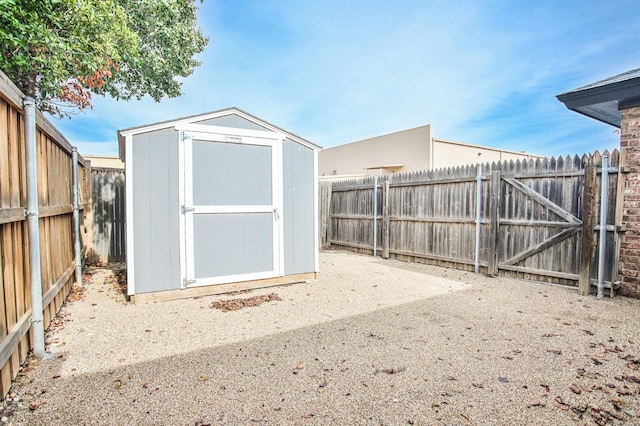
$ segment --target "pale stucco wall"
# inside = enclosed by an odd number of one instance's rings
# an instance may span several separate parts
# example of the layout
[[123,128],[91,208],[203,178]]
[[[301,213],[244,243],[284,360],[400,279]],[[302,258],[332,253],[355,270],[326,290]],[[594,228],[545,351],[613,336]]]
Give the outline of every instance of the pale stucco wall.
[[91,166],[94,168],[103,168],[124,169],[124,163],[118,157],[112,156],[83,155],[83,158],[91,161]]
[[429,170],[497,161],[544,158],[538,155],[433,138],[430,124],[419,127],[321,150],[319,154],[319,176],[329,178],[333,176],[352,176],[377,175],[398,172]]
[[425,169],[429,164],[430,155],[431,125],[427,125],[372,138],[321,150],[319,154],[319,176],[338,175],[358,175],[367,174],[371,175],[380,174],[380,170],[375,168],[386,165],[403,166],[392,170],[399,172]]
[[433,139],[433,157],[434,161],[431,167],[435,169],[489,162],[509,160],[519,160],[534,158],[543,158],[539,156],[522,152],[511,151],[488,147],[473,145],[450,141]]

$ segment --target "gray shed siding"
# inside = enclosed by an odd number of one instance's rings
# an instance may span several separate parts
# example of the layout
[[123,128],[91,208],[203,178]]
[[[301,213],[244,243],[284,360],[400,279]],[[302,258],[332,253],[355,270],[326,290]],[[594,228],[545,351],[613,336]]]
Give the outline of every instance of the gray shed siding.
[[128,161],[133,161],[133,213],[134,223],[133,232],[134,238],[135,280],[135,293],[143,293],[175,289],[180,288],[180,254],[178,172],[178,133],[172,129],[164,129],[133,136],[133,155]]
[[[197,215],[194,219],[198,230],[194,238],[195,278],[253,273],[273,269],[273,251],[271,247],[273,239],[272,223],[273,219],[273,213],[249,213],[247,214]],[[263,248],[256,251],[256,247]]]
[[303,273],[314,272],[315,264],[314,201],[314,154],[313,150],[287,138],[283,143],[283,210],[284,232],[284,275]]
[[[272,148],[267,146],[251,145],[206,141],[193,140],[193,196],[194,206],[237,206],[272,205]],[[200,214],[194,215],[194,242],[195,278],[201,278],[252,273],[273,269],[273,212],[263,213]]]
[[242,129],[253,130],[266,131],[269,130],[253,122],[246,119],[235,114],[232,114],[224,116],[195,122],[194,123],[198,124],[218,126]]
[[[130,228],[133,258],[132,291],[139,294],[181,289],[181,242],[180,227],[182,219],[180,193],[179,134],[171,126],[163,129],[129,133],[133,139],[126,156],[131,165],[128,189],[131,193],[132,224]],[[273,255],[266,250],[255,253],[256,241],[269,240],[273,236],[271,225],[272,213],[212,215],[202,214],[194,216],[194,226],[200,230],[194,234],[195,279],[212,276],[237,275],[267,270]],[[280,271],[282,276],[314,272],[316,265],[314,194],[315,186],[314,149],[292,139],[285,139],[282,144],[282,218],[280,224],[283,234],[282,249],[284,270]],[[241,205],[246,202],[247,191],[233,191],[235,179],[243,182],[268,173],[271,164],[265,156],[257,155],[264,147],[212,143],[200,144],[194,139],[194,168],[188,172],[194,172],[194,204],[219,205]],[[235,114],[222,117],[191,122],[198,124],[252,130],[271,130]],[[269,203],[270,187],[268,179],[263,178],[257,182],[251,182],[252,202],[256,199]],[[235,160],[232,165],[227,150],[246,150],[242,155],[230,156]],[[242,222],[242,226],[233,223],[244,215],[251,215],[254,220]],[[198,174],[198,167],[210,171],[205,175]]]
[[271,204],[272,200],[271,192],[272,186],[272,165],[271,148],[266,146],[247,145],[216,142],[205,142],[194,140],[193,145],[193,171],[194,204],[218,206],[226,205]]

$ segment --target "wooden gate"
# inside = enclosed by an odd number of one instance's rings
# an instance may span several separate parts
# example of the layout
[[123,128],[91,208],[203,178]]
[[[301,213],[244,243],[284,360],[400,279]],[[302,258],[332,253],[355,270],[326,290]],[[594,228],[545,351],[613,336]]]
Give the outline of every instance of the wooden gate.
[[[590,155],[541,159],[534,161],[505,162],[432,171],[382,176],[378,179],[377,189],[373,178],[323,183],[320,204],[323,219],[321,241],[345,249],[414,261],[472,270],[478,268],[490,274],[576,286],[587,293],[598,277],[601,190],[603,156],[597,153]],[[608,200],[604,224],[602,273],[606,288],[616,287],[622,195],[624,174],[624,158],[617,150],[608,155],[611,161],[604,172],[609,179],[604,191]]]
[[562,159],[527,164],[523,162],[518,169],[505,171],[497,170],[492,171],[490,181],[491,224],[489,232],[489,252],[488,273],[496,275],[505,275],[528,279],[543,280],[554,278],[560,283],[571,284],[581,281],[586,288],[597,278],[599,249],[595,243],[600,230],[599,213],[602,192],[600,185],[603,172],[608,174],[607,202],[604,245],[605,255],[603,269],[605,288],[615,287],[617,272],[617,251],[619,236],[619,227],[613,224],[619,223],[620,213],[616,213],[618,195],[618,182],[621,177],[620,158],[618,151],[614,151],[607,171],[602,171],[602,157],[597,153],[592,157],[575,158],[566,162]]

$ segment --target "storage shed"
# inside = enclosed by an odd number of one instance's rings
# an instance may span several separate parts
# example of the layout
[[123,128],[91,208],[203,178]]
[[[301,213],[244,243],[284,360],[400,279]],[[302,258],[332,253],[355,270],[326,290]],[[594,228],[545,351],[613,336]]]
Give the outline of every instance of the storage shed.
[[118,131],[120,157],[126,164],[127,276],[128,293],[134,301],[170,299],[304,281],[315,278],[318,271],[317,162],[319,146],[236,108],[222,110]]

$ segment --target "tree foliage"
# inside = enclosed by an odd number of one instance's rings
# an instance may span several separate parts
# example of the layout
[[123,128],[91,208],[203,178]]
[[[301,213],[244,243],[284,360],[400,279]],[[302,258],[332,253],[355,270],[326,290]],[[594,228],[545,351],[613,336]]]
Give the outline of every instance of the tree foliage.
[[194,55],[203,51],[208,41],[197,26],[196,7],[193,0],[0,0],[0,67],[18,86],[25,94],[34,97],[40,109],[62,116],[75,109],[81,110],[91,106],[91,93],[108,94],[117,99],[140,98],[148,94],[157,102],[164,96],[175,97],[181,94],[181,78],[188,77],[199,64]]

